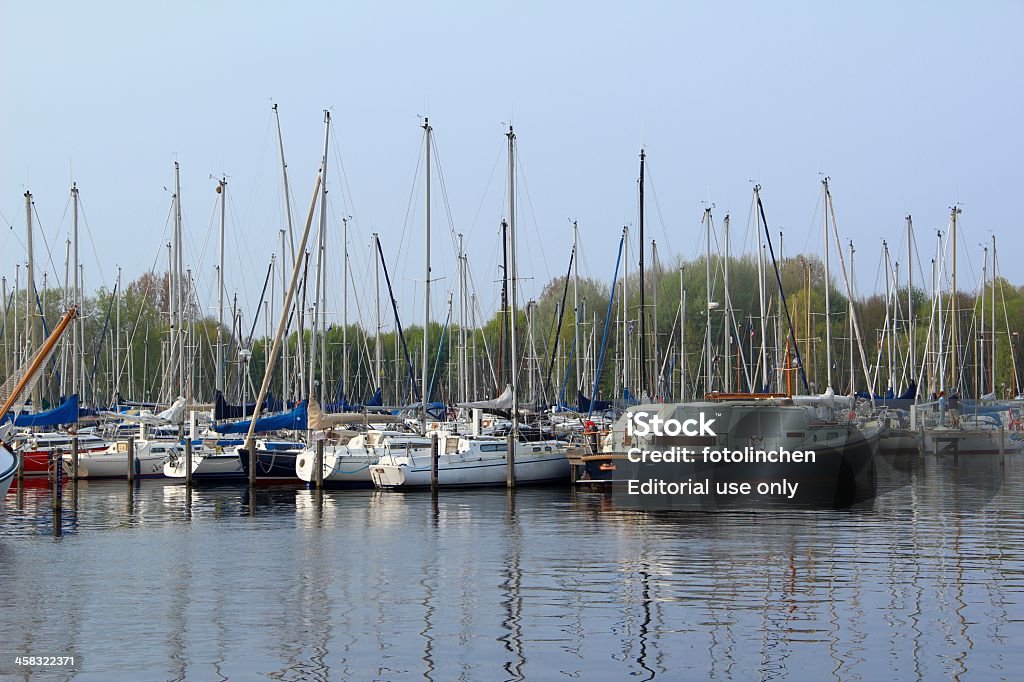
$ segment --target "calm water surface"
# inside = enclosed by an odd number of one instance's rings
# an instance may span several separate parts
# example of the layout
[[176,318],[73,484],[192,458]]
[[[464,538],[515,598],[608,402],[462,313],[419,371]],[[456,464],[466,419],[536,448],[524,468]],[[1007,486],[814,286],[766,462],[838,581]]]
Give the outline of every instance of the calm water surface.
[[30,679],[133,680],[353,680],[896,679],[1018,679],[1024,667],[1024,456],[963,459],[958,463],[931,458],[880,478],[881,495],[847,510],[651,514],[616,511],[609,497],[565,488],[443,492],[435,506],[429,494],[329,491],[320,498],[306,489],[260,489],[252,499],[243,487],[196,488],[189,499],[183,485],[146,480],[130,491],[126,482],[81,483],[76,494],[65,488],[62,538],[53,538],[49,490],[33,487],[7,497],[0,522],[0,648],[6,652],[77,653],[85,658],[80,671]]

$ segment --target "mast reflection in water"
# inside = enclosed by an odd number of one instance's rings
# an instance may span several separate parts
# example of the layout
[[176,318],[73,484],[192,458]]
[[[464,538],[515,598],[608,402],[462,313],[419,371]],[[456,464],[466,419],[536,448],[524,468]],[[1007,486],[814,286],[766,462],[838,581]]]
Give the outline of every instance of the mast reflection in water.
[[1019,644],[1024,638],[1024,456],[910,459],[880,474],[877,497],[844,509],[652,513],[619,509],[610,497],[558,487],[515,491],[443,491],[435,503],[428,494],[259,488],[252,497],[241,487],[194,488],[147,480],[131,489],[123,482],[79,482],[75,504],[66,486],[62,537],[53,538],[50,489],[31,488],[8,495],[0,528],[1,634],[9,651],[74,652],[84,657],[85,679],[625,679],[788,678],[813,672],[816,679],[1003,678],[1020,669]]

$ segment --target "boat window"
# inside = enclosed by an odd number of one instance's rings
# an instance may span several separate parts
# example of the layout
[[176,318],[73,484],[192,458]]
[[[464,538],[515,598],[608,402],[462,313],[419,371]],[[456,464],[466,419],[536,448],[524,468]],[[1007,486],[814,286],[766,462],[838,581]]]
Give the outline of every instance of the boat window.
[[490,443],[486,444],[482,444],[479,449],[483,452],[493,452],[506,451],[507,447],[506,443]]

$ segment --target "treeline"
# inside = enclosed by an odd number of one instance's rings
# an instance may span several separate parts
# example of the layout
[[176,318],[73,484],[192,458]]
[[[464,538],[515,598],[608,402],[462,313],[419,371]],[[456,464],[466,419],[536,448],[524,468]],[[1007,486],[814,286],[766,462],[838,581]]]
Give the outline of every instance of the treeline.
[[[535,301],[520,302],[516,319],[516,356],[511,358],[510,315],[500,310],[476,328],[460,330],[457,308],[449,321],[431,323],[425,354],[422,325],[405,326],[403,345],[386,306],[381,311],[390,329],[380,335],[380,376],[377,367],[377,333],[360,325],[330,326],[318,346],[315,372],[309,373],[310,330],[299,339],[294,320],[282,354],[288,365],[286,386],[283,360],[274,365],[270,387],[276,397],[297,400],[314,389],[327,402],[363,403],[380,386],[385,405],[404,404],[420,397],[422,362],[427,362],[430,400],[448,402],[497,396],[516,368],[521,399],[575,404],[577,392],[603,399],[621,399],[624,389],[668,399],[698,396],[709,390],[785,390],[787,374],[793,391],[804,392],[800,366],[812,391],[823,391],[828,382],[824,266],[815,257],[795,256],[780,262],[778,278],[769,263],[765,272],[765,323],[762,337],[757,262],[749,257],[729,260],[729,301],[725,296],[723,260],[712,257],[710,298],[704,258],[653,268],[645,272],[645,330],[641,335],[638,273],[614,284],[587,278],[567,282],[565,276],[549,281]],[[102,288],[81,302],[78,380],[73,377],[72,335],[68,333],[43,377],[42,407],[50,406],[75,389],[88,405],[106,406],[118,399],[145,402],[170,402],[182,389],[197,402],[213,402],[218,321],[192,304],[180,331],[170,328],[167,275],[149,273],[118,291]],[[1024,289],[999,278],[984,291],[984,335],[981,322],[982,292],[959,292],[955,311],[947,291],[943,296],[941,333],[930,292],[915,288],[910,298],[913,315],[909,316],[906,284],[894,292],[887,309],[885,293],[853,299],[869,372],[876,392],[899,391],[921,375],[925,391],[956,386],[969,395],[1017,393],[1021,352],[1019,345]],[[30,307],[24,290],[5,293],[0,345],[5,375],[10,375],[25,358],[32,323],[42,340],[70,303],[63,289],[40,290],[36,304]],[[262,379],[269,351],[266,320],[259,320],[250,344],[250,327],[228,321],[220,331],[225,350],[224,393],[229,401],[253,400]],[[829,295],[833,389],[840,393],[868,388],[858,344],[851,344],[849,301],[834,273]],[[170,341],[181,333],[184,376],[178,378]],[[948,348],[953,323],[960,341],[954,381]],[[909,367],[909,318],[914,318],[914,366]],[[711,334],[710,385],[705,357],[709,314]],[[991,358],[993,294],[995,302],[996,358]],[[349,387],[341,386],[347,358]],[[940,336],[948,354],[936,355]],[[727,334],[732,352],[724,356]]]

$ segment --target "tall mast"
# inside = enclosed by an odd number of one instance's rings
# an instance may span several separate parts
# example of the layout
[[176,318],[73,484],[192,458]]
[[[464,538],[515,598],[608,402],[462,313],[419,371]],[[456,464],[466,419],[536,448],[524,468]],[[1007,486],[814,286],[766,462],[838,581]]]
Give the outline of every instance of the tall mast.
[[115,358],[114,367],[114,385],[115,395],[120,395],[120,390],[121,362],[120,358],[121,308],[121,284],[122,268],[118,265],[118,272],[114,292],[115,292],[116,312],[114,334],[113,333]]
[[830,294],[831,285],[830,280],[830,251],[828,221],[830,194],[828,184],[830,179],[826,176],[822,181],[823,187],[823,220],[824,242],[824,281],[826,348],[826,366],[827,388],[832,388],[832,340]]
[[938,387],[940,391],[945,391],[947,387],[946,382],[946,367],[944,349],[944,341],[945,335],[943,319],[942,279],[943,275],[942,244],[942,231],[937,231],[936,257],[933,263],[934,279],[933,294],[935,300],[933,304],[936,308],[938,331],[935,356],[937,361],[937,367]]
[[379,235],[376,231],[373,235],[376,263],[375,272],[375,326],[376,330],[375,351],[375,373],[374,388],[382,388],[383,381],[382,364],[381,329],[380,292],[380,258]]
[[[850,374],[849,382],[850,386],[850,396],[855,395],[855,388],[854,349],[854,338],[855,334],[854,325],[854,316],[853,303],[854,297],[853,282],[852,278],[848,285],[849,344]],[[850,269],[851,275],[854,271],[854,244],[851,239],[849,243],[850,259]]]
[[[73,283],[72,296],[72,304],[77,310],[80,306],[79,294],[78,237],[79,195],[77,186],[74,182],[71,189],[73,204],[72,233],[73,250],[72,255]],[[82,344],[81,331],[81,316],[75,316],[79,318],[72,322],[72,375],[71,390],[72,394],[77,394],[79,390],[78,382],[80,371],[79,349]],[[4,300],[6,306],[6,293]]]
[[991,378],[990,383],[992,392],[995,392],[996,388],[996,327],[995,317],[996,312],[996,239],[994,233],[992,236],[992,258],[991,281],[992,285],[991,300],[991,332],[992,336],[990,361],[991,365]]
[[652,387],[651,400],[655,399],[659,391],[660,379],[659,347],[658,342],[658,324],[657,320],[658,302],[658,284],[659,280],[658,276],[659,272],[656,242],[652,239],[652,270],[654,274],[653,301],[653,313],[652,330],[654,374],[651,381]]
[[[286,220],[288,228],[288,236],[291,250],[290,253],[291,258],[290,262],[294,262],[295,258],[294,231],[293,233],[292,211],[290,201],[290,191],[282,136],[278,106],[275,102],[272,107],[275,117],[282,174],[285,203]],[[282,257],[282,263],[288,262]]]
[[645,250],[644,231],[644,187],[645,151],[642,147],[640,154],[639,201],[639,311],[638,319],[639,325],[639,368],[638,383],[641,394],[648,391],[647,380],[646,353],[646,335],[645,322],[646,318],[645,303],[645,281],[644,254]]
[[573,261],[574,321],[574,340],[576,375],[576,385],[578,390],[583,385],[581,381],[581,360],[579,327],[581,322],[581,318],[578,287],[579,280],[578,273],[578,228],[577,221],[573,220],[573,251],[572,255]]
[[350,393],[349,378],[349,365],[348,324],[348,300],[349,268],[348,241],[348,223],[349,217],[342,218],[343,226],[343,305],[342,340],[343,367],[342,372],[343,400],[347,400]]
[[711,273],[710,265],[711,259],[711,232],[712,208],[706,207],[704,213],[706,248],[706,324],[705,347],[705,380],[704,393],[711,393],[713,389],[712,364],[711,320],[712,308]]
[[729,275],[730,243],[730,217],[728,213],[724,218],[723,224],[724,234],[724,312],[725,319],[724,328],[725,332],[724,347],[724,390],[727,394],[732,390],[731,381],[731,359],[732,317],[729,287],[730,283]]
[[958,356],[958,324],[959,318],[957,284],[957,217],[962,210],[955,206],[951,210],[951,219],[952,259],[950,317],[951,377],[950,391],[951,395],[955,395],[959,389]]
[[982,286],[980,300],[979,340],[975,344],[975,351],[977,359],[975,373],[975,397],[979,400],[986,392],[984,388],[988,377],[985,365],[986,344],[985,339],[986,326],[985,305],[988,276],[988,250],[987,245],[983,245]]
[[624,227],[625,238],[623,244],[623,270],[622,293],[622,302],[623,324],[622,331],[623,337],[622,386],[624,395],[629,386],[629,370],[630,366],[629,359],[630,340],[628,310],[628,226]]
[[[27,190],[24,194],[25,198],[27,233],[27,245],[28,257],[26,275],[27,279],[26,286],[26,330],[29,344],[25,352],[26,358],[39,347],[38,330],[35,321],[35,311],[37,300],[35,285],[33,239],[32,208],[32,194]],[[38,411],[41,403],[41,391],[40,382],[35,382],[32,393],[32,411]]]
[[[888,384],[887,388],[892,388],[895,392],[894,381],[894,370],[893,359],[891,351],[891,339],[889,336],[889,328],[891,327],[892,303],[892,293],[891,280],[889,276],[891,266],[887,241],[883,239],[882,245],[883,249],[883,271],[885,274],[886,307],[885,326],[885,335],[886,341],[885,345],[887,358],[887,377]],[[879,360],[882,352],[880,347],[878,356]],[[874,391],[874,386],[869,386],[869,390]],[[876,373],[878,365],[876,362]]]
[[462,402],[469,401],[468,357],[467,340],[468,311],[467,306],[468,298],[467,293],[468,285],[467,278],[468,263],[463,244],[463,234],[459,233],[458,273],[459,277],[459,350],[457,356],[458,364],[457,368],[459,392]]
[[[780,392],[786,392],[784,372],[780,370],[784,365],[785,360],[784,355],[784,348],[782,326],[782,317],[784,313],[783,296],[781,286],[779,286],[777,292],[777,301],[775,319],[775,361],[774,359],[776,391]],[[778,263],[781,265],[783,261],[783,234],[780,229],[779,236],[779,246]]]
[[223,175],[218,185],[217,191],[220,196],[221,212],[219,248],[219,261],[217,277],[218,297],[218,315],[216,355],[215,386],[217,391],[223,393],[225,385],[225,368],[223,342],[224,310],[224,272],[225,250],[226,200],[226,177]]
[[[290,251],[286,255],[284,245],[284,234],[282,230],[282,267],[281,278],[282,298],[287,296],[285,263],[294,263],[296,259],[292,212],[290,200],[290,190],[278,107],[275,102],[273,109],[275,117],[283,183],[288,240],[290,245]],[[305,375],[302,371],[301,364],[304,353],[303,345],[304,315],[301,308],[296,308],[297,343],[295,355],[300,386],[300,394],[305,397]],[[286,380],[289,376],[288,345],[286,339],[281,350],[285,396],[285,401],[291,390],[290,382]]]
[[323,286],[323,271],[326,264],[324,258],[325,254],[327,221],[327,175],[330,122],[330,110],[324,110],[325,132],[324,150],[321,168],[319,232],[317,256],[317,272],[313,295],[313,305],[311,315],[311,339],[309,359],[308,381],[310,397],[316,395],[320,401],[324,403],[324,386],[321,380],[319,394],[317,396],[315,376],[317,362],[318,342],[325,345],[325,339],[321,338],[318,341],[317,328],[319,320],[322,336],[324,311],[321,306],[321,294]]
[[429,123],[429,119],[425,118],[423,123],[425,152],[425,227],[424,250],[425,258],[423,339],[421,346],[421,358],[422,364],[421,371],[422,419],[424,432],[426,431],[428,400],[428,365],[427,361],[429,340],[430,304],[430,285],[431,269],[430,250],[431,242],[430,238],[431,216],[431,135],[432,129]]
[[[515,135],[511,124],[507,133],[509,156],[509,223],[508,234],[510,261],[510,268],[508,273],[510,298],[509,304],[511,313],[510,318],[510,374],[513,404],[512,411],[512,433],[513,441],[518,438],[518,408],[517,369],[518,359],[516,325],[516,312],[517,268],[515,222]],[[511,462],[514,458],[514,449],[506,453]]]
[[174,228],[171,270],[171,288],[173,292],[173,318],[172,355],[175,359],[174,370],[177,380],[178,396],[184,395],[185,389],[184,385],[185,379],[183,355],[184,345],[183,329],[184,325],[183,313],[185,306],[183,299],[181,269],[182,259],[181,251],[182,243],[180,168],[179,164],[176,160],[174,165],[175,175],[175,205]]
[[[286,405],[289,398],[292,395],[289,371],[288,342],[286,336],[281,348],[282,372],[282,400]],[[290,262],[285,247],[285,230],[279,230],[281,248],[280,271],[280,281],[282,293],[282,306],[284,306],[288,296],[286,280],[286,264]]]
[[[761,369],[761,390],[768,390],[768,369],[766,344],[767,340],[765,287],[764,258],[760,212],[755,209],[755,226],[758,240],[757,245],[758,251],[757,255],[758,277],[758,295],[760,314],[760,329],[761,337],[760,341]],[[755,204],[760,202],[759,194],[761,186],[756,184],[754,188]]]
[[680,265],[679,273],[680,291],[680,396],[679,398],[681,402],[686,402],[686,396],[685,387],[686,385],[686,355],[685,351],[686,325],[686,295],[684,278],[685,272],[685,265]]
[[912,217],[909,213],[906,217],[907,230],[908,258],[907,262],[908,284],[907,302],[908,308],[907,320],[908,328],[909,372],[910,377],[916,377],[916,351],[914,343],[914,333],[915,319],[913,303],[913,238]]

